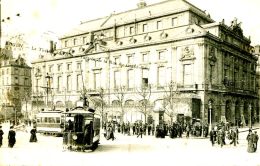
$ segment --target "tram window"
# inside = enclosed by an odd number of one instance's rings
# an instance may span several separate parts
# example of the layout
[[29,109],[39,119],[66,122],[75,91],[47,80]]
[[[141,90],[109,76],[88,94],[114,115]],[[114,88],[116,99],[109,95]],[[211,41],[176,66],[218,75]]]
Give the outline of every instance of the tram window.
[[95,118],[94,123],[94,129],[99,129],[100,127],[100,119],[99,118]]
[[49,123],[55,123],[55,119],[52,117],[49,118]]
[[84,117],[81,115],[77,115],[74,117],[75,131],[78,132],[82,132],[83,130],[84,125],[83,127],[84,124],[83,123],[84,121]]
[[56,123],[60,123],[60,118],[58,117],[56,117]]
[[48,122],[48,118],[46,117],[44,117],[44,122],[47,123]]

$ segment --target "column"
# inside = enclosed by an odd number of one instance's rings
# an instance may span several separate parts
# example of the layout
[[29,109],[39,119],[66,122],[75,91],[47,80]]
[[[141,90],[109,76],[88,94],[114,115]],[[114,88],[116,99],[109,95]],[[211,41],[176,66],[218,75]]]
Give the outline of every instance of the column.
[[226,106],[224,102],[225,101],[221,101],[221,106],[220,104],[221,110],[221,122],[224,122],[225,124],[226,120],[225,113],[226,109],[225,111],[226,107]]
[[247,125],[245,123],[244,110],[244,104],[241,104],[240,108],[241,122],[242,126],[243,126]]
[[251,127],[252,127],[252,112],[251,114],[252,109],[252,105],[251,102],[248,106],[248,126]]
[[233,101],[231,104],[231,121],[234,125],[235,123],[235,104]]

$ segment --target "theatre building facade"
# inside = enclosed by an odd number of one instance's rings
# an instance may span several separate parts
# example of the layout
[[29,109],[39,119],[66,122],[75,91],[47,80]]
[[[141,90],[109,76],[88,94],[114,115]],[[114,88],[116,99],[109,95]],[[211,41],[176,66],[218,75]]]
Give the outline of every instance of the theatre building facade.
[[[236,124],[251,125],[259,120],[258,97],[256,90],[256,66],[257,58],[251,52],[250,39],[244,36],[239,21],[235,19],[227,25],[224,20],[216,23],[208,14],[184,0],[167,0],[159,3],[148,5],[142,0],[135,9],[119,13],[114,13],[106,17],[83,22],[74,30],[60,38],[62,46],[50,54],[39,57],[33,64],[34,76],[33,83],[34,92],[42,91],[41,95],[46,95],[48,106],[63,107],[72,107],[79,99],[82,93],[86,92],[93,106],[102,113],[104,119],[119,119],[131,122],[138,120],[148,121],[153,118],[158,124],[158,113],[164,112],[164,121],[177,119],[181,117],[188,119],[195,118],[207,122],[212,121],[213,123],[222,121]],[[48,98],[43,88],[38,90],[34,87],[45,86],[46,82],[51,91]]]

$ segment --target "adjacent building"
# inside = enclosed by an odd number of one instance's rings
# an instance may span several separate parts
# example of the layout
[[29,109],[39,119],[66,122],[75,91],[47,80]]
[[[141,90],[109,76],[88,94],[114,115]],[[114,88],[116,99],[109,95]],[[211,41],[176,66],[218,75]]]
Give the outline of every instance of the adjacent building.
[[[185,0],[169,0],[149,5],[142,1],[138,4],[138,8],[123,12],[111,14],[105,17],[83,22],[74,30],[60,38],[61,48],[57,49],[52,53],[41,56],[32,63],[33,67],[33,92],[42,93],[41,101],[45,101],[47,108],[68,108],[73,107],[83,94],[87,94],[91,105],[101,112],[104,118],[134,122],[138,120],[148,121],[152,119],[157,123],[161,120],[181,120],[200,119],[205,122],[212,123],[223,121],[235,124],[251,125],[259,120],[258,96],[256,86],[256,75],[257,57],[251,53],[252,49],[250,39],[244,36],[239,22],[235,18],[228,26],[224,21],[216,22],[205,12]],[[164,119],[158,118],[158,112],[164,112]]]
[[31,94],[31,67],[27,65],[25,59],[20,56],[16,57],[18,58],[13,58],[9,53],[13,52],[12,51],[3,49],[2,52],[7,52],[10,55],[6,56],[5,57],[5,58],[0,60],[0,104],[1,102],[0,109],[0,120],[5,120],[16,121],[17,119],[22,117],[29,118],[30,114],[30,110],[23,110],[22,112],[22,103],[29,103]]

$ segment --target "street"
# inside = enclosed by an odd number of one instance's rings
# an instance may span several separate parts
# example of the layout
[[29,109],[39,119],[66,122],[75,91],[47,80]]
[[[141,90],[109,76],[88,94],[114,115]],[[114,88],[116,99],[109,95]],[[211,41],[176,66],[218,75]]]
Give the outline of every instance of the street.
[[[235,147],[232,145],[226,145],[222,148],[218,145],[212,147],[208,138],[180,138],[172,139],[168,137],[164,139],[159,139],[152,136],[143,136],[143,138],[136,138],[136,136],[128,136],[117,133],[115,134],[116,138],[114,141],[110,140],[105,140],[102,134],[99,147],[94,151],[78,152],[64,151],[62,148],[62,137],[47,136],[37,133],[38,143],[29,143],[30,133],[23,131],[17,131],[17,141],[14,148],[8,148],[7,138],[8,130],[4,129],[3,145],[0,149],[0,165],[4,166],[8,165],[13,166],[51,166],[68,165],[73,166],[77,165],[110,166],[125,165],[129,166],[138,165],[186,165],[201,166],[205,165],[228,166],[255,166],[260,165],[259,150],[255,153],[247,153],[247,142],[245,138],[248,132],[241,132],[239,136],[239,144]],[[231,141],[227,140],[228,144]]]

